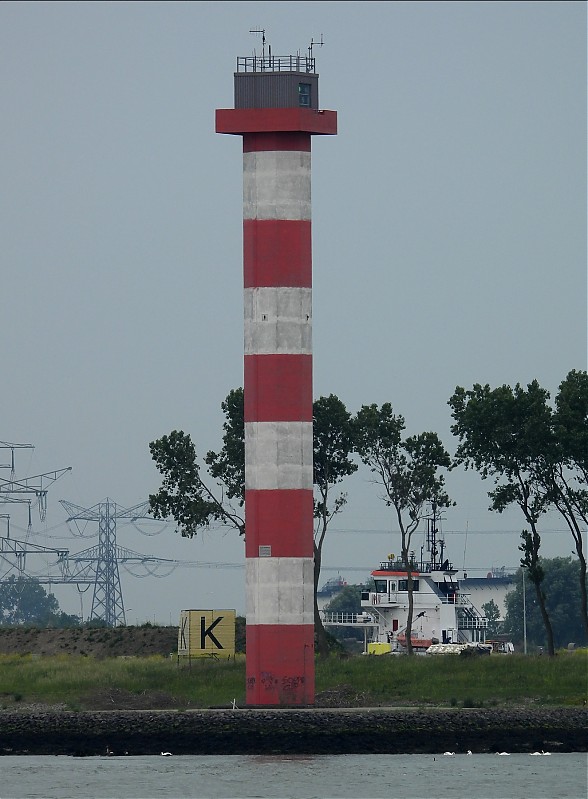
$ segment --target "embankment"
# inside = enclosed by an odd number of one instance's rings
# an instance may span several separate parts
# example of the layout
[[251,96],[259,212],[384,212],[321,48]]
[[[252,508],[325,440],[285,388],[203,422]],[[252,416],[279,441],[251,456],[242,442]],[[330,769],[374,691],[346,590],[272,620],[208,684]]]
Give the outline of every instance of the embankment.
[[0,754],[104,755],[109,751],[116,755],[149,755],[169,751],[176,755],[247,754],[341,754],[352,753],[381,754],[463,752],[527,752],[534,751],[569,752],[586,751],[588,738],[588,712],[585,708],[495,709],[424,709],[365,708],[361,709],[245,709],[177,711],[115,711],[93,712],[0,710]]

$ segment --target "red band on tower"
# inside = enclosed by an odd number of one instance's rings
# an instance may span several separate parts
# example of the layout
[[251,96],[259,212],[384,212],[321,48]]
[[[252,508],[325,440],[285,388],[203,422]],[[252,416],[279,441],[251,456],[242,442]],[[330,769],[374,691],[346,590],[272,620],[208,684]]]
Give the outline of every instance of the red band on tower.
[[244,279],[245,288],[256,286],[293,286],[310,287],[312,282],[311,238],[311,221],[245,219],[243,223]]
[[275,354],[273,355],[254,355],[244,356],[244,381],[248,389],[244,394],[244,404],[245,422],[254,421],[298,421],[311,422],[313,417],[312,404],[312,355],[287,355]]

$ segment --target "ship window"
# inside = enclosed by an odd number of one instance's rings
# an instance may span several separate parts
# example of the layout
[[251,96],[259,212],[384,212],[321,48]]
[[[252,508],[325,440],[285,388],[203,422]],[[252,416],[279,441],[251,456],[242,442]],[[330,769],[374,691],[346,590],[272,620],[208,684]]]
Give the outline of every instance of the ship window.
[[376,593],[386,593],[387,591],[387,581],[385,580],[377,580],[377,579],[374,581],[375,585],[375,589]]
[[390,581],[389,586],[389,591],[394,592],[392,591],[396,591],[396,582],[394,581]]
[[[408,580],[399,580],[398,587],[398,591],[408,591]],[[419,591],[419,580],[413,580],[413,591],[415,592]]]
[[299,83],[298,89],[299,95],[299,106],[304,107],[310,107],[311,103],[311,84],[305,83]]

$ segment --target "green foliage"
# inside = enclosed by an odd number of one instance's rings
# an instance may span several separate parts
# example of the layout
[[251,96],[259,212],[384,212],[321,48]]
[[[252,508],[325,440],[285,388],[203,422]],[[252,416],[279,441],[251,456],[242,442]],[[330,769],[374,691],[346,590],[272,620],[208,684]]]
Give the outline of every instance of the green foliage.
[[[176,523],[176,530],[186,537],[192,537],[203,527],[207,527],[213,520],[230,524],[238,529],[240,533],[244,534],[244,520],[225,502],[222,493],[219,499],[201,477],[195,448],[190,436],[182,431],[174,431],[170,434],[150,443],[149,448],[158,470],[163,475],[163,482],[158,492],[149,496],[150,508],[154,518],[173,518]],[[217,473],[222,474],[222,467],[216,462]]]
[[438,469],[450,467],[450,458],[436,433],[427,432],[401,439],[406,424],[403,416],[394,414],[390,403],[384,403],[379,409],[377,405],[362,406],[355,419],[356,437],[356,448],[362,460],[377,477],[385,491],[384,502],[395,508],[401,532],[408,534],[415,530],[422,518],[426,503],[435,503],[438,508],[447,507],[452,504],[444,489],[444,479]]
[[332,488],[357,470],[358,466],[350,459],[353,451],[354,431],[351,415],[339,398],[332,394],[327,397],[321,397],[313,402],[313,481],[319,497],[314,503],[314,517],[320,521],[318,536],[322,543],[329,522],[342,508],[346,502],[346,494],[341,494],[330,504],[330,493]]
[[487,640],[492,638],[500,633],[501,626],[500,619],[500,609],[494,600],[490,599],[489,601],[481,606],[485,616],[488,621],[488,625],[486,633]]
[[361,585],[346,585],[341,589],[325,607],[325,611],[329,612],[344,613],[358,613],[362,611],[361,602],[361,594],[364,587]]
[[[556,408],[554,420],[557,439],[561,447],[567,465],[578,470],[581,476],[581,482],[585,488],[588,483],[588,372],[572,370],[561,384],[555,400]],[[586,491],[584,487],[582,508],[585,515],[586,509]]]
[[241,507],[244,503],[245,467],[244,423],[244,393],[242,387],[231,391],[221,405],[225,418],[223,425],[223,446],[219,454],[209,450],[205,459],[210,474],[215,480],[219,480],[226,488],[226,496],[230,499],[237,499]]
[[518,383],[514,388],[504,385],[496,389],[475,384],[470,392],[458,386],[449,402],[455,423],[450,430],[461,440],[456,455],[456,463],[478,470],[483,478],[493,477],[496,487],[489,495],[492,501],[491,509],[500,512],[513,503],[519,504],[529,522],[535,523],[546,510],[548,503],[535,478],[533,470],[538,460],[544,458],[553,444],[550,410],[547,405],[548,394],[534,380],[525,391]]
[[36,580],[26,577],[12,575],[0,583],[0,625],[4,626],[25,625],[32,625],[44,627],[63,627],[78,626],[80,619],[76,616],[70,615],[60,611],[58,602],[54,595],[48,594]]
[[[578,577],[580,569],[578,561],[570,557],[559,557],[550,559],[540,559],[540,566],[544,575],[545,601],[553,629],[555,647],[565,647],[571,642],[578,644],[585,640],[580,610],[581,606],[581,593]],[[522,568],[517,572],[515,589],[507,594],[506,601],[507,612],[503,629],[519,644],[523,641],[523,591]],[[527,641],[530,646],[546,646],[545,633],[540,610],[533,587],[529,580],[525,578],[527,633]]]

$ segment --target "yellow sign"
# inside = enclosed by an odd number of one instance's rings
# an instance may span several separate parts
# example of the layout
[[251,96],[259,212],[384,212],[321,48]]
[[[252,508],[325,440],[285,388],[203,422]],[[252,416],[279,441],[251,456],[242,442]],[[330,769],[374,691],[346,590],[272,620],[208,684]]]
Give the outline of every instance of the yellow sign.
[[209,657],[227,659],[235,656],[235,628],[236,610],[181,610],[178,638],[178,655],[193,658]]

